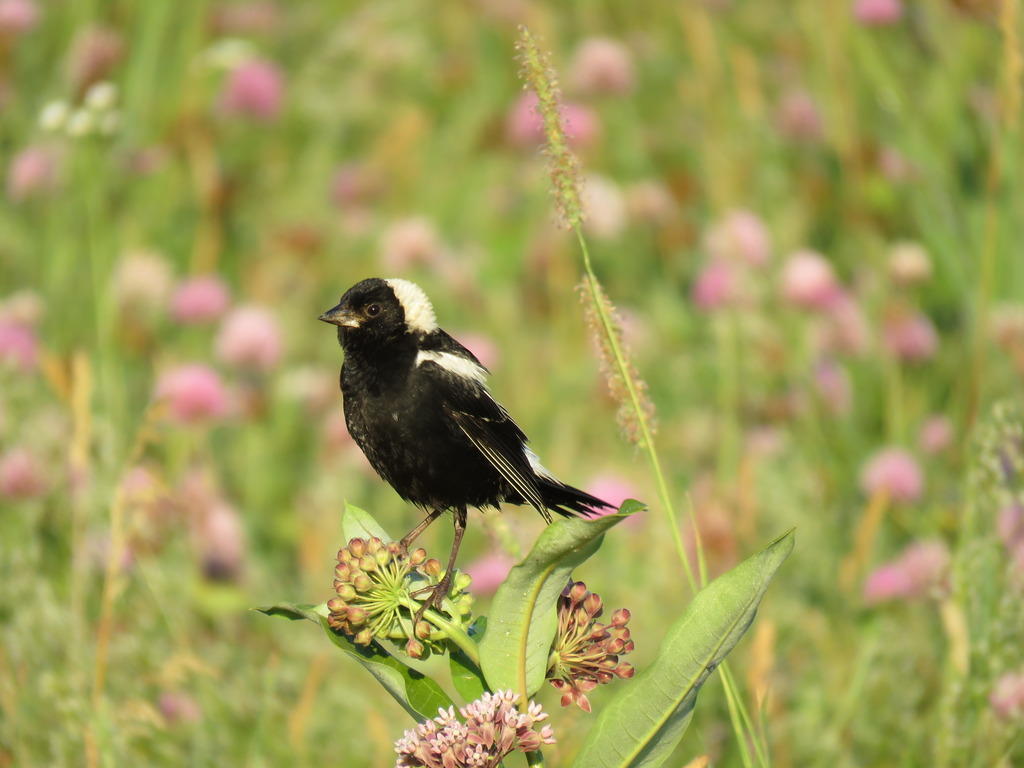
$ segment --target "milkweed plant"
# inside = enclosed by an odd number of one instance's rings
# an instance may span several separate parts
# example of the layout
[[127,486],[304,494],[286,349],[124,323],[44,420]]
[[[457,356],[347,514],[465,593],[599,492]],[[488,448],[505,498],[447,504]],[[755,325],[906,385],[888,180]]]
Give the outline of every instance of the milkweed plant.
[[[616,513],[592,519],[560,519],[548,526],[494,594],[487,617],[474,612],[471,578],[459,571],[439,607],[423,608],[423,602],[444,575],[442,563],[422,549],[404,549],[367,511],[348,504],[342,522],[345,542],[338,551],[330,593],[320,605],[277,604],[259,609],[262,613],[317,623],[330,641],[370,674],[413,719],[395,741],[396,768],[493,768],[517,751],[528,766],[544,765],[544,747],[558,740],[558,721],[535,700],[546,687],[554,691],[561,706],[592,712],[589,692],[606,683],[619,691],[602,706],[571,765],[575,768],[619,768],[663,765],[682,739],[701,688],[749,628],[771,579],[794,546],[791,531],[713,581],[706,583],[698,538],[696,568],[686,553],[654,443],[654,410],[621,337],[613,307],[594,273],[581,227],[584,214],[578,161],[569,147],[556,78],[546,55],[526,28],[521,28],[517,47],[524,85],[536,93],[557,216],[579,239],[584,272],[581,288],[587,322],[595,336],[610,394],[621,404],[619,418],[625,437],[647,454],[684,577],[696,594],[660,641],[660,650],[647,667],[637,670],[628,658],[635,646],[628,607],[607,610],[598,592],[571,576],[576,568],[599,553],[603,537],[625,519],[645,509],[640,501],[627,500]],[[726,664],[721,671],[735,731],[748,764],[766,764],[766,749],[743,704]],[[450,674],[440,681],[427,672],[442,668],[421,663],[429,657],[444,657]]]

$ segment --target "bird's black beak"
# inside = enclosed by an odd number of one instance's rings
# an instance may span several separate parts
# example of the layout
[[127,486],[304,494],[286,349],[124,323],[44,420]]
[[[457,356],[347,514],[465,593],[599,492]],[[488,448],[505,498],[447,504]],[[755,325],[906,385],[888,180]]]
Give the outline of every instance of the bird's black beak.
[[347,327],[352,328],[359,327],[360,321],[358,317],[348,309],[339,304],[319,316],[319,320],[331,324],[341,327]]

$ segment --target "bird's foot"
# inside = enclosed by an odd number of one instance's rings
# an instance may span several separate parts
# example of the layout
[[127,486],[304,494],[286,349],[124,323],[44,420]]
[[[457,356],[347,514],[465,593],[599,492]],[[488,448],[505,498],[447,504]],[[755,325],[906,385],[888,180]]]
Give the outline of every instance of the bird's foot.
[[428,597],[423,601],[414,616],[413,625],[415,626],[422,619],[424,614],[428,609],[435,608],[440,612],[442,609],[442,602],[449,592],[451,587],[452,581],[451,571],[449,570],[436,585],[418,590],[412,594],[414,597],[420,594],[430,593]]

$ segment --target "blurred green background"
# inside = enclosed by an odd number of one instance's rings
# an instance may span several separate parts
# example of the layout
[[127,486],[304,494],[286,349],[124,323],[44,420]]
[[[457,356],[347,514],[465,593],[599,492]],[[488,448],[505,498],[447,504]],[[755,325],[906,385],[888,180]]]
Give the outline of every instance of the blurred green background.
[[[1024,708],[1024,427],[1015,408],[1024,374],[1024,176],[1021,163],[1022,14],[1018,0],[873,0],[650,2],[272,2],[0,0],[0,138],[6,185],[0,228],[0,765],[391,765],[392,743],[412,721],[363,672],[328,646],[317,631],[250,612],[280,599],[317,603],[329,596],[344,500],[368,509],[398,537],[419,519],[368,467],[342,426],[336,337],[315,318],[355,281],[374,274],[414,279],[433,298],[439,321],[492,368],[491,385],[558,476],[616,502],[633,495],[653,508],[612,536],[578,575],[612,607],[630,608],[639,670],[690,599],[644,457],[621,435],[579,301],[580,255],[553,215],[537,120],[516,76],[515,27],[524,22],[551,47],[586,188],[590,250],[657,411],[658,443],[690,546],[695,519],[712,573],[719,573],[794,525],[799,541],[731,665],[777,766],[1009,766],[1024,760],[1020,731]],[[487,581],[535,538],[543,522],[529,508],[472,516],[461,562],[476,573],[480,612],[487,612]],[[718,679],[712,680],[672,764],[743,765]],[[559,705],[553,689],[541,693],[559,740],[548,763],[567,764],[592,717]],[[451,527],[439,522],[422,539],[432,554],[447,551]],[[620,681],[591,697],[599,707]]]

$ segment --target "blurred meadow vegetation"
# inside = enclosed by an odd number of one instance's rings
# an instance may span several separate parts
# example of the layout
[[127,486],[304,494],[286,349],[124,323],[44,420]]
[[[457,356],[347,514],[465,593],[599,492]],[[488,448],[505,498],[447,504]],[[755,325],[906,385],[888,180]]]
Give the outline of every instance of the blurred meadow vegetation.
[[[720,573],[795,525],[799,542],[730,665],[776,766],[1010,766],[1024,760],[1024,424],[1019,406],[1024,365],[1024,180],[1022,169],[1022,12],[1018,0],[820,0],[783,4],[733,0],[643,3],[470,0],[441,3],[0,0],[0,137],[6,185],[0,234],[0,765],[388,765],[407,720],[397,705],[319,637],[249,610],[284,597],[317,604],[328,596],[344,501],[369,509],[392,533],[408,530],[419,516],[370,471],[342,426],[335,333],[315,320],[353,282],[373,274],[414,279],[432,296],[441,325],[468,344],[494,372],[490,384],[558,475],[615,502],[635,496],[653,508],[609,535],[600,553],[576,574],[609,605],[629,607],[639,670],[691,598],[643,456],[621,436],[577,295],[581,272],[576,243],[554,218],[536,119],[522,93],[513,50],[517,23],[527,23],[553,52],[587,189],[590,252],[657,411],[657,441],[690,547],[696,521],[711,574]],[[472,516],[462,561],[477,573],[477,601],[487,606],[487,575],[527,549],[544,524],[529,508]],[[670,764],[743,765],[718,678],[707,684],[688,734]],[[549,689],[541,694],[558,739],[548,763],[568,763],[590,723]],[[421,540],[433,555],[447,551],[451,528],[438,523]]]

